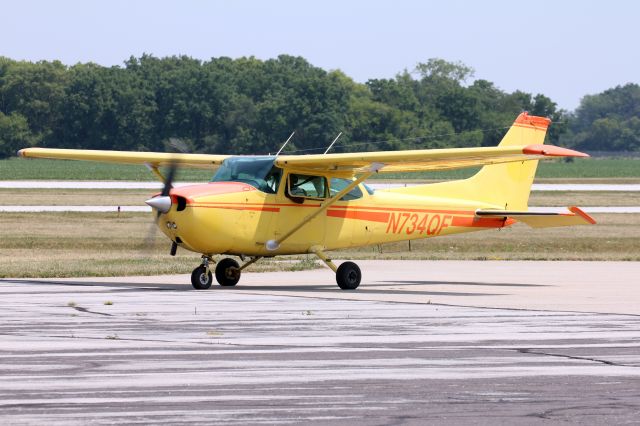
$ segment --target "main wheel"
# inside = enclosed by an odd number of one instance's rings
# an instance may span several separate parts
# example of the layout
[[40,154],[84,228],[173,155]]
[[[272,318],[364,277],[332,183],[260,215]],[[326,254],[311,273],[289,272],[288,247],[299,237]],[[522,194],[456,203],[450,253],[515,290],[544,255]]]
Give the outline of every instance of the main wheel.
[[235,286],[238,282],[240,278],[241,273],[239,265],[236,261],[230,258],[226,258],[218,262],[216,266],[215,273],[216,279],[221,286]]
[[212,284],[212,273],[208,269],[201,265],[193,270],[191,276],[191,282],[193,287],[197,290],[204,290],[210,288]]
[[344,290],[352,290],[356,289],[359,285],[361,280],[361,273],[360,269],[357,264],[348,261],[341,264],[338,268],[336,274],[336,280],[339,287]]

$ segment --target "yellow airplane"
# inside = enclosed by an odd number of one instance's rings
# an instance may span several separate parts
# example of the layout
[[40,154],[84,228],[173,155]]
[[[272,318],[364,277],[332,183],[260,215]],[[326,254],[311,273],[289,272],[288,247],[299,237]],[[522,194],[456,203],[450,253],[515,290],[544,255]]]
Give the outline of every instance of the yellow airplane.
[[[325,252],[331,250],[505,227],[519,221],[533,227],[544,227],[595,224],[593,219],[577,207],[570,207],[565,213],[528,211],[528,198],[539,159],[563,157],[588,157],[585,153],[543,144],[550,119],[520,114],[497,147],[488,147],[307,155],[245,156],[28,148],[18,151],[21,157],[68,159],[147,165],[166,185],[161,193],[146,201],[155,211],[157,225],[172,242],[171,255],[180,247],[202,254],[202,264],[193,270],[191,279],[194,289],[208,289],[212,283],[211,265],[218,254],[237,256],[244,262],[241,266],[233,258],[223,258],[215,267],[215,278],[221,286],[234,286],[239,281],[242,269],[264,257],[308,253],[313,253],[335,272],[338,286],[345,290],[356,289],[361,282],[361,271],[355,263],[348,261],[336,266]],[[374,174],[403,171],[446,170],[483,165],[475,175],[467,179],[383,190],[372,190],[363,182]],[[171,183],[176,166],[209,169],[218,168],[210,183],[173,188]],[[170,166],[166,178],[158,169],[162,166]]]

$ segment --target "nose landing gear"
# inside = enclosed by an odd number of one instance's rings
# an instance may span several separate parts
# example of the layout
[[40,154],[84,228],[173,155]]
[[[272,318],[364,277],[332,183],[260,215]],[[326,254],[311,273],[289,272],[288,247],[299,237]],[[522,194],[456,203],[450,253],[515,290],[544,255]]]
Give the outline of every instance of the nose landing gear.
[[204,290],[210,288],[212,284],[212,274],[209,268],[209,262],[211,258],[207,256],[202,256],[202,264],[193,270],[191,276],[191,282],[194,289],[199,290]]
[[[239,281],[241,275],[241,271],[250,265],[261,259],[261,255],[252,258],[241,266],[233,259],[229,258],[225,258],[219,261],[215,268],[215,277],[217,282],[222,286],[235,286]],[[212,283],[212,272],[211,274],[209,263],[214,261],[210,255],[202,255],[202,264],[193,270],[191,277],[192,286],[198,290],[202,290],[210,288]]]

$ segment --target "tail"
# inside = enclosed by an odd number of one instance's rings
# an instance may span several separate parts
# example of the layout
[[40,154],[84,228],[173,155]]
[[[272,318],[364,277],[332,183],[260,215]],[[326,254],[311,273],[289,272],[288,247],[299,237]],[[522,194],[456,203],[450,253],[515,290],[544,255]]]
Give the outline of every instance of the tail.
[[[538,161],[534,160],[482,166],[480,171],[468,179],[395,189],[394,192],[401,192],[416,195],[458,199],[473,200],[501,209],[518,210],[526,210],[532,183],[534,179]],[[548,118],[528,115],[526,111],[519,115],[498,146],[522,146],[543,144],[547,129],[551,122]]]

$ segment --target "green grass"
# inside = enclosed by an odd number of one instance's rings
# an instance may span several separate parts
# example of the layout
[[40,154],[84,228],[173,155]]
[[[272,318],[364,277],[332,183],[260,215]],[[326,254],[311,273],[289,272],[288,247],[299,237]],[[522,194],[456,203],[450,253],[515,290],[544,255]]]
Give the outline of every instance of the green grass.
[[[0,160],[0,180],[110,180],[133,181],[155,181],[158,179],[143,165],[136,165],[114,164],[84,161],[9,158],[4,160]],[[180,168],[175,179],[183,181],[207,181],[211,179],[213,171],[194,169]]]
[[[110,180],[153,181],[157,179],[144,166],[111,164],[91,162],[60,160],[10,158],[0,161],[0,180]],[[536,177],[540,179],[563,178],[640,178],[640,158],[590,158],[588,159],[576,159],[569,162],[560,160],[544,161],[540,163]],[[439,172],[430,172],[379,174],[375,178],[388,179],[459,179],[468,177],[477,171],[477,167]],[[176,180],[187,181],[207,181],[211,178],[213,171],[190,169],[180,169]]]

